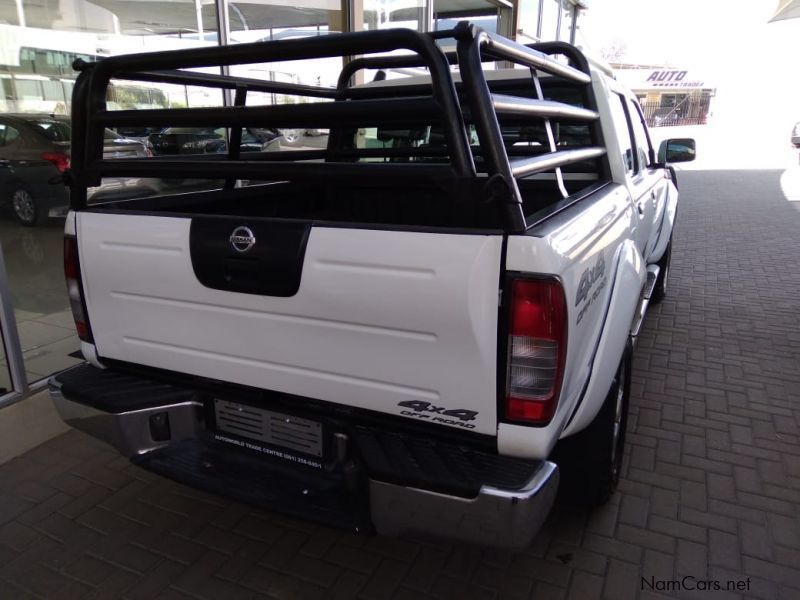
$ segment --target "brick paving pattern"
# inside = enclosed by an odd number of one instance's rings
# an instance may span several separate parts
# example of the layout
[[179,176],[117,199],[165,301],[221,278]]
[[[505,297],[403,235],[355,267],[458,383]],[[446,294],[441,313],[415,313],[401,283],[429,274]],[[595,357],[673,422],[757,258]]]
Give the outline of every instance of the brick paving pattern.
[[388,598],[409,599],[444,598],[650,598],[671,596],[723,599],[740,597],[737,592],[651,592],[641,579],[655,580],[750,580],[743,597],[786,600],[800,598],[800,361],[800,214],[779,194],[779,172],[728,172],[683,172],[683,195],[675,238],[671,288],[664,303],[650,312],[636,352],[632,404],[623,481],[609,505],[593,512],[559,506],[531,547],[519,553],[444,542],[360,537],[257,510],[175,484],[134,467],[105,446],[76,432],[68,433],[0,467],[0,598]]

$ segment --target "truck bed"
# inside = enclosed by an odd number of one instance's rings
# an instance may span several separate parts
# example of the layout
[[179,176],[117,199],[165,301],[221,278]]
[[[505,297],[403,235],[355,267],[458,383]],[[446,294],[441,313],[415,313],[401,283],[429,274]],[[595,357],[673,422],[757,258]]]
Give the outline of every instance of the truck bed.
[[[461,229],[502,229],[502,216],[497,207],[479,201],[483,181],[476,184],[465,184],[459,189],[430,187],[399,182],[381,186],[337,184],[326,185],[290,182],[256,184],[243,187],[93,204],[93,210],[127,211],[149,214],[201,215],[222,215],[261,218],[290,219],[358,224],[430,227],[451,230]],[[565,200],[550,179],[519,181],[525,215],[539,214]],[[567,182],[570,198],[577,199],[594,186],[597,181],[581,179]]]

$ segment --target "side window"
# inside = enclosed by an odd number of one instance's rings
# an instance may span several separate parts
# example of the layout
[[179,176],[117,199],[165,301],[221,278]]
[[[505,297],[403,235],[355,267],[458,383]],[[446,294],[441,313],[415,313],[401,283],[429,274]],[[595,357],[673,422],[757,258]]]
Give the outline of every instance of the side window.
[[6,133],[4,143],[8,145],[16,141],[19,136],[19,131],[14,128],[9,126]]
[[635,165],[631,131],[623,97],[618,94],[611,94],[609,103],[612,115],[612,119],[617,137],[620,147],[622,161],[625,166],[626,174],[631,174],[635,172]]
[[650,147],[644,124],[643,124],[639,108],[631,100],[628,106],[635,139],[637,159],[637,173],[649,165]]
[[18,130],[4,123],[0,123],[0,147],[9,145],[13,143],[19,136]]

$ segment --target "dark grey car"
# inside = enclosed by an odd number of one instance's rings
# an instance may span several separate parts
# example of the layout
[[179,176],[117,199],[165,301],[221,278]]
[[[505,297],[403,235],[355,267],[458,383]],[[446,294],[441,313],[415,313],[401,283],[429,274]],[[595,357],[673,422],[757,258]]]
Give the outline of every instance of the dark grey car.
[[[25,226],[33,226],[45,222],[48,216],[62,213],[69,204],[68,190],[62,182],[61,175],[69,166],[71,131],[70,119],[66,116],[29,113],[0,115],[0,203],[9,205],[16,218]],[[108,158],[126,158],[150,156],[149,152],[143,143],[125,138],[110,130],[105,130],[104,155]]]

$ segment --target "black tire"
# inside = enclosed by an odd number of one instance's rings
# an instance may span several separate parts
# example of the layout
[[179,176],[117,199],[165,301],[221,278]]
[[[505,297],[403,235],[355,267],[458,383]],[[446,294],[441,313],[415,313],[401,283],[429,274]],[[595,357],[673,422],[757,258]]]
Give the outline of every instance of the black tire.
[[669,272],[671,261],[671,250],[672,242],[671,238],[662,257],[657,263],[660,269],[656,284],[651,295],[651,302],[656,303],[660,303],[665,297],[667,292]]
[[628,342],[604,403],[594,420],[582,431],[560,441],[556,447],[553,458],[559,467],[561,478],[561,492],[567,500],[580,505],[598,506],[608,501],[616,489],[621,471],[628,414],[632,347]]
[[48,213],[47,208],[42,206],[34,197],[28,188],[21,186],[17,186],[12,193],[10,197],[10,203],[12,211],[15,217],[23,226],[32,227],[44,224],[48,218]]

